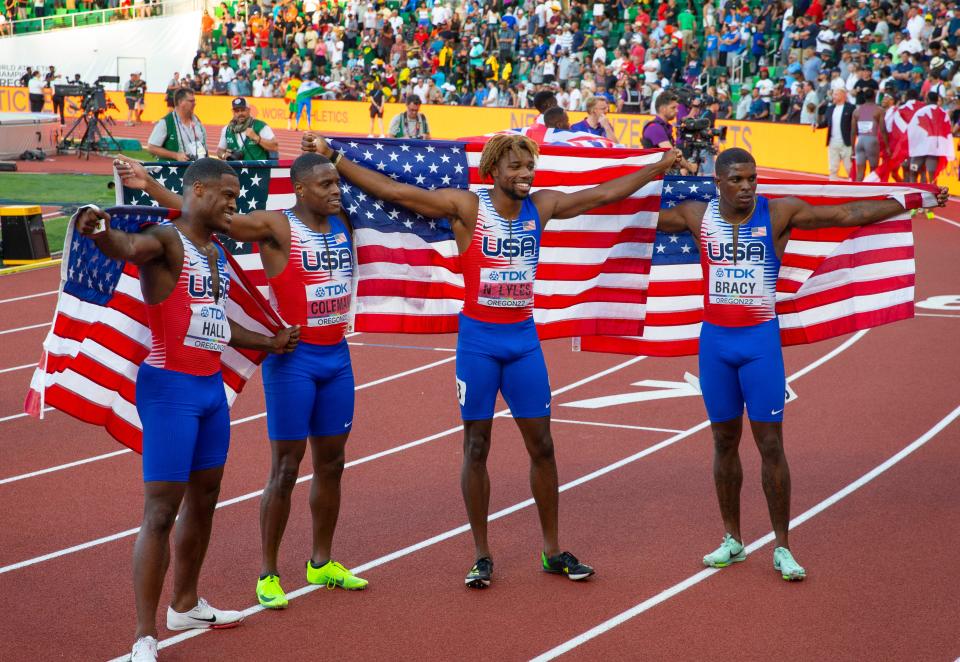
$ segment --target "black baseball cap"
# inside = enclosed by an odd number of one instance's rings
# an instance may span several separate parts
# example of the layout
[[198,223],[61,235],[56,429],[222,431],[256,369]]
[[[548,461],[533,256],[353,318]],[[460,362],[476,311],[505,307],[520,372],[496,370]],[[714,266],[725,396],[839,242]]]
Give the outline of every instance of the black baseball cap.
[[247,103],[244,97],[238,97],[233,99],[232,103],[232,107],[234,110],[238,109],[247,108]]

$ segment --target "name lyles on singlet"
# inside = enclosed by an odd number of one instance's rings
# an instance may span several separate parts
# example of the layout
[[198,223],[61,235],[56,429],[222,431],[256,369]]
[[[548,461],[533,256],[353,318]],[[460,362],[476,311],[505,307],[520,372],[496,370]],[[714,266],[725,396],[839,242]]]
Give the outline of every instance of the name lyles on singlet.
[[[766,249],[764,243],[744,238],[734,250],[732,242],[707,242],[707,252],[711,263],[708,281],[708,297],[711,304],[758,306],[763,304],[765,295],[764,259]],[[757,238],[766,236],[766,227],[751,227],[749,236]]]
[[[523,308],[531,305],[534,296],[533,290],[536,273],[535,264],[513,268],[480,268],[480,285],[477,302],[481,305],[500,308]],[[502,238],[487,236],[483,238],[482,251],[485,255],[496,257],[514,257],[527,258],[537,254],[536,237],[527,235],[514,238]],[[523,230],[528,232],[536,229],[536,221],[526,219],[523,223]]]
[[[213,283],[211,274],[190,273],[188,283],[188,291],[192,298],[202,300],[190,304],[191,311],[190,322],[184,340],[185,346],[219,352],[224,352],[231,338],[231,330],[223,302],[228,298],[229,286],[229,277],[222,268],[220,274],[220,283],[221,291],[219,299],[214,299]],[[194,262],[191,258],[189,266],[194,266]]]

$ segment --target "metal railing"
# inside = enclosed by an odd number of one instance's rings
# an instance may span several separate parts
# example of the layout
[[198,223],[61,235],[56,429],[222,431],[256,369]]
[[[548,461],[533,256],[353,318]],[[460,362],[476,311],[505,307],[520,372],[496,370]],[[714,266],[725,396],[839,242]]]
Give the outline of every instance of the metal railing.
[[204,0],[144,0],[131,6],[67,13],[9,21],[0,28],[0,38],[46,32],[54,30],[101,25],[111,22],[164,16],[186,9],[201,9],[205,4]]

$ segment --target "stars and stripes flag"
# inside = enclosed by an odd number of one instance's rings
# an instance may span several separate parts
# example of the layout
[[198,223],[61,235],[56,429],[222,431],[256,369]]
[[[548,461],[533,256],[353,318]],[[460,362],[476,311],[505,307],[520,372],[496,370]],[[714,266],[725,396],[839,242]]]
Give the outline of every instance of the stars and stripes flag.
[[[43,343],[43,354],[32,378],[24,407],[28,414],[42,417],[46,407],[53,407],[86,422],[102,426],[119,441],[137,452],[141,451],[142,429],[135,402],[136,375],[151,346],[151,337],[136,266],[104,256],[91,239],[76,232],[72,218],[65,239],[59,293],[52,327]],[[282,325],[281,321],[246,279],[236,263],[228,256],[232,278],[227,310],[229,317],[249,329],[272,336]],[[264,357],[262,353],[228,347],[222,354],[221,364],[225,390],[231,405]],[[128,232],[138,232],[145,226],[172,220],[179,212],[153,207],[118,207],[106,210],[111,216],[111,227]]]
[[564,130],[546,127],[543,123],[535,123],[529,127],[517,128],[480,136],[461,138],[460,140],[470,142],[487,142],[490,137],[503,133],[518,133],[532,139],[540,145],[547,144],[557,146],[612,148],[623,148],[625,147],[614,140],[585,131]]
[[[777,308],[783,345],[809,343],[912,317],[915,273],[913,239],[909,213],[905,212],[889,220],[857,228],[834,228],[814,231],[794,230],[784,252],[777,287]],[[656,356],[677,356],[697,354],[704,290],[698,245],[691,233],[670,234],[658,232],[654,246],[643,335],[632,337],[595,337],[579,339],[578,345],[581,350]],[[909,208],[935,205],[934,187],[914,187],[836,182],[811,184],[779,180],[761,180],[757,192],[770,198],[796,196],[811,204],[836,204],[857,200],[896,198]],[[671,207],[690,199],[706,201],[717,195],[711,178],[666,178],[663,182],[662,206]]]
[[[597,334],[637,335],[642,331],[646,283],[659,204],[660,180],[656,180],[621,202],[588,212],[577,218],[551,221],[542,236],[540,265],[535,286],[535,320],[542,338],[581,336]],[[354,329],[358,331],[405,333],[454,333],[464,298],[458,250],[447,219],[427,219],[369,196],[348,182],[342,182],[342,204],[354,227],[357,258],[357,278]],[[359,139],[330,142],[348,158],[402,182],[430,189],[449,187],[476,190],[486,185],[477,174],[483,143]],[[604,150],[543,145],[533,190],[543,187],[572,192],[601,183],[659,161],[662,150]],[[288,163],[237,164],[241,182],[240,210],[288,208],[295,204]],[[258,286],[265,283],[255,246],[225,242]],[[178,191],[183,166],[164,164],[156,175],[168,189]],[[142,204],[151,202],[139,191],[123,190],[124,201]]]

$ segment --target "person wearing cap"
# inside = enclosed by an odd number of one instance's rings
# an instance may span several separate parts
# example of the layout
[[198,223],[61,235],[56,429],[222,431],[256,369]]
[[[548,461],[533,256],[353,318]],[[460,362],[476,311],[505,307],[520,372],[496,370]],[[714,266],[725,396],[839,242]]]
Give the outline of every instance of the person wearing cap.
[[431,136],[428,122],[426,117],[420,110],[422,99],[416,94],[411,94],[406,97],[406,111],[395,116],[390,122],[388,136],[394,138],[408,138],[429,140]]
[[131,72],[130,78],[124,85],[124,96],[128,109],[127,126],[133,126],[140,123],[143,110],[144,94],[146,90],[146,83],[142,80],[140,72]]
[[263,120],[252,118],[250,109],[246,101],[242,96],[232,100],[233,120],[223,128],[217,148],[217,156],[222,159],[239,161],[258,160],[267,160],[271,158],[270,153],[278,151],[278,141],[272,129]]

